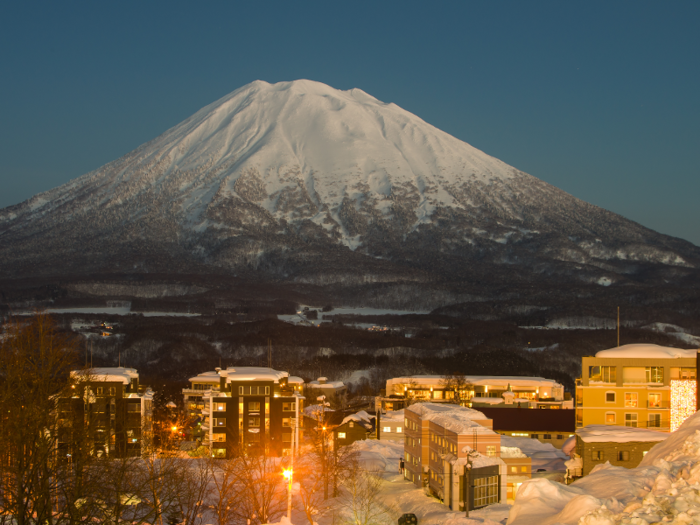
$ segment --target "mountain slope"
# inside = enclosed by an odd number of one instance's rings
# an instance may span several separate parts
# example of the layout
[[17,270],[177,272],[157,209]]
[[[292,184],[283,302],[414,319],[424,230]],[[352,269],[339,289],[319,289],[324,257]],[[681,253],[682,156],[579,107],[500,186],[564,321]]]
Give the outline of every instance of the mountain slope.
[[700,249],[685,241],[665,236],[575,198],[452,137],[393,104],[386,104],[357,89],[342,92],[320,83],[302,80],[273,84],[257,81],[238,89],[125,156],[60,187],[0,211],[0,277],[94,273],[220,273],[315,284],[453,280],[524,282],[540,279],[570,279],[604,285],[633,280],[679,280],[695,274],[700,260]]

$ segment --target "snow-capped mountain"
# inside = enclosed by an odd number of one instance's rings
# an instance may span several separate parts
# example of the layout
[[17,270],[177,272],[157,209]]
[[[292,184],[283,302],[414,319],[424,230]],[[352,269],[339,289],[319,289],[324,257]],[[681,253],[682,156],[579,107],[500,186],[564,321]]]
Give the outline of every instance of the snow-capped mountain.
[[257,81],[230,93],[145,145],[95,171],[17,205],[0,210],[0,277],[92,273],[160,272],[169,273],[206,272],[257,275],[262,278],[320,284],[401,281],[526,279],[552,275],[606,286],[652,270],[658,279],[681,279],[700,265],[700,248],[681,240],[665,236],[576,198],[506,164],[441,131],[394,104],[384,103],[358,89],[339,91],[321,83],[303,80],[273,84]]

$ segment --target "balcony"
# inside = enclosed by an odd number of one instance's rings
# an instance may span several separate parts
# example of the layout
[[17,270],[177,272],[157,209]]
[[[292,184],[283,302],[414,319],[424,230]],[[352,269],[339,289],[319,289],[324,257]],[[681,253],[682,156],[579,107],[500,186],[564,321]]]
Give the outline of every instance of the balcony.
[[670,408],[670,402],[668,401],[647,401],[647,408],[650,409],[661,409],[661,410]]

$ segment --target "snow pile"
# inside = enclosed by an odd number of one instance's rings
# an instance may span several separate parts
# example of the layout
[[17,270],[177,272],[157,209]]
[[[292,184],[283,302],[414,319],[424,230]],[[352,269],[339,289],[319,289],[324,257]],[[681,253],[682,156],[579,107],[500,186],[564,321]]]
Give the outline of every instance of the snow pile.
[[684,358],[691,358],[695,359],[697,355],[697,350],[687,350],[669,347],[665,347],[653,344],[629,344],[618,347],[597,352],[595,357],[604,358],[648,358],[661,359]]
[[404,419],[404,409],[400,409],[402,410],[391,411],[381,414],[381,418],[382,422],[399,422],[403,423]]
[[521,449],[517,447],[510,447],[501,445],[500,450],[500,456],[503,458],[524,458],[529,457],[523,453]]
[[653,447],[638,468],[632,469],[612,466],[608,463],[595,467],[591,474],[567,486],[544,479],[535,479],[522,484],[508,518],[508,525],[548,525],[552,524],[609,525],[623,524],[640,525],[662,522],[697,525],[700,521],[700,413],[696,413],[663,442]]

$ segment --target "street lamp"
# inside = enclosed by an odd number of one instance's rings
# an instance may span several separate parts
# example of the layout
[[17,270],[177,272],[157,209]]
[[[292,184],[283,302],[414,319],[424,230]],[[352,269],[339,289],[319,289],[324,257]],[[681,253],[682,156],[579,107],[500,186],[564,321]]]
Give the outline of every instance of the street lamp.
[[288,496],[287,515],[289,523],[291,524],[292,499],[293,474],[293,470],[294,469],[290,468],[283,471],[283,475],[286,480],[288,480]]

